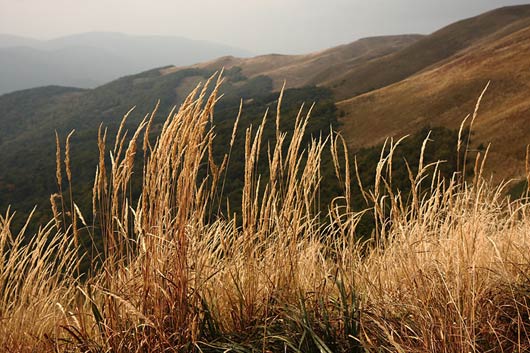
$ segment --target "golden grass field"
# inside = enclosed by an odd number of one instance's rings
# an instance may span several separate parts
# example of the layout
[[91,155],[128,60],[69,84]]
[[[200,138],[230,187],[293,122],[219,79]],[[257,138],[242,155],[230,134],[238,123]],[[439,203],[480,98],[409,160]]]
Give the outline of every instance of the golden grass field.
[[[241,216],[223,215],[208,221],[206,211],[222,193],[223,171],[230,159],[229,152],[221,165],[215,164],[210,153],[216,132],[208,127],[214,113],[217,89],[207,98],[205,89],[196,88],[177,111],[170,114],[155,142],[148,138],[155,109],[130,137],[120,129],[114,146],[106,144],[106,131],[102,128],[99,135],[100,162],[93,185],[94,224],[87,224],[75,203],[68,200],[72,187],[69,142],[57,142],[57,176],[60,192],[51,198],[56,216],[26,243],[24,231],[13,235],[10,230],[11,210],[0,218],[0,352],[472,352],[528,352],[530,345],[530,212],[528,198],[505,199],[503,185],[495,186],[482,178],[483,159],[477,158],[474,179],[463,181],[457,173],[451,180],[425,179],[438,165],[423,165],[410,174],[411,195],[393,192],[391,186],[392,151],[398,143],[389,140],[377,168],[374,190],[363,190],[368,210],[373,213],[376,226],[371,242],[360,242],[356,227],[360,214],[352,211],[350,184],[355,178],[355,166],[348,164],[343,140],[338,134],[303,146],[301,142],[309,112],[301,110],[293,134],[276,131],[276,145],[269,147],[268,160],[258,160],[263,125],[247,129],[242,212]],[[344,186],[344,194],[330,204],[326,222],[317,213],[321,155],[332,152],[337,176]],[[83,255],[76,246],[81,232],[104,239],[104,252],[86,279],[78,276],[78,264]],[[131,178],[142,179],[141,197],[136,202],[130,198]],[[133,175],[135,155],[145,155],[142,175]],[[258,162],[268,164],[270,173],[266,180],[255,173]],[[267,119],[282,119],[280,110]],[[199,171],[207,165],[206,177]],[[69,185],[61,184],[64,174]]]

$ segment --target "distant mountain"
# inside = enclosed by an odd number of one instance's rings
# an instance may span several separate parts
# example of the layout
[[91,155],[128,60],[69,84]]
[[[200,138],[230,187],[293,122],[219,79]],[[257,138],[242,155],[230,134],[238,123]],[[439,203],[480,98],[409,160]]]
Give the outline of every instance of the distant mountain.
[[0,35],[0,94],[13,91],[47,85],[55,85],[76,86],[84,88],[92,88],[125,75],[167,65],[186,65],[208,60],[225,55],[250,56],[249,52],[212,42],[192,40],[180,37],[162,36],[137,36],[118,33],[95,32],[74,35],[46,41],[42,41],[11,35]]
[[4,34],[0,33],[0,48],[13,47],[29,47],[36,48],[44,45],[45,42],[30,38],[8,34]]

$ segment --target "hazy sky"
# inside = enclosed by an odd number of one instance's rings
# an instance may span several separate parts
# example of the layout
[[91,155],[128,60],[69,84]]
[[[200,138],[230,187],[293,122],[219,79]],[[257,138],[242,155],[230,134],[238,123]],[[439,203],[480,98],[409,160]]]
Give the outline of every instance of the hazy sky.
[[429,33],[456,20],[475,15],[500,6],[525,3],[530,1],[474,0],[251,0],[81,0],[0,0],[0,32],[46,39],[69,34],[92,31],[111,31],[135,34],[161,34],[182,36],[190,38],[211,40],[247,49],[256,53],[278,52],[287,53],[298,53],[317,50],[372,35],[411,33]]

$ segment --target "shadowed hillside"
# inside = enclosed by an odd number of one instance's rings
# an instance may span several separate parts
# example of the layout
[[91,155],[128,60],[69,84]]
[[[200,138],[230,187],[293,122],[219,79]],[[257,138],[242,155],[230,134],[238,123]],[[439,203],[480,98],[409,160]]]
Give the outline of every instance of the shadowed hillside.
[[[150,129],[154,134],[162,129],[162,123],[173,107],[179,107],[185,98],[198,82],[205,82],[214,72],[204,69],[192,68],[164,74],[158,69],[120,79],[93,90],[58,87],[46,87],[22,91],[0,96],[0,124],[5,127],[0,130],[0,149],[6,152],[0,154],[0,207],[3,211],[10,205],[22,215],[30,211],[35,205],[39,205],[34,220],[44,222],[49,215],[49,198],[58,188],[54,175],[56,160],[55,131],[61,139],[75,129],[70,142],[72,150],[71,158],[74,168],[72,174],[76,187],[74,195],[80,205],[88,207],[90,200],[91,180],[97,165],[98,147],[97,143],[98,129],[103,126],[111,137],[120,128],[120,117],[136,106],[130,113],[123,127],[124,132],[131,129],[153,109],[159,101],[159,108]],[[232,137],[232,127],[239,111],[240,103],[244,99],[244,109],[239,122],[241,128],[260,124],[264,113],[269,109],[276,109],[279,93],[273,91],[272,80],[266,76],[245,77],[238,67],[224,71],[224,82],[219,89],[223,96],[216,106],[217,141],[211,155],[220,164]],[[328,89],[312,87],[285,90],[283,110],[285,117],[282,127],[288,131],[293,129],[300,102],[317,102],[307,129],[310,135],[318,136],[336,125],[336,112],[332,94]],[[234,136],[236,143],[232,151],[233,159],[224,190],[227,196],[240,199],[245,140],[243,134]],[[264,136],[268,139],[274,138],[274,128],[268,125]],[[135,170],[138,175],[142,170]]]

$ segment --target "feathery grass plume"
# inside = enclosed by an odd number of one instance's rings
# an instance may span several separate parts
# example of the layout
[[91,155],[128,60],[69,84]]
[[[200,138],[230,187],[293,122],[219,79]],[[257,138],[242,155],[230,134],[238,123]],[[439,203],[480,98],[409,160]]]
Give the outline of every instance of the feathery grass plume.
[[467,156],[469,151],[469,147],[471,139],[471,134],[473,127],[475,121],[478,115],[479,108],[483,98],[487,91],[490,85],[491,81],[488,81],[488,82],[483,90],[480,95],[475,106],[474,110],[469,127],[469,132],[467,137],[466,146],[465,151],[464,149],[463,168],[462,176],[465,181],[466,173],[466,166]]
[[56,180],[58,188],[58,197],[61,202],[61,214],[63,222],[63,226],[67,224],[66,219],[65,205],[63,192],[62,185],[62,173],[61,152],[61,148],[59,135],[57,131],[55,131],[56,153]]
[[70,139],[75,132],[74,128],[67,136],[65,144],[65,157],[64,161],[67,178],[69,186],[69,194],[70,206],[69,210],[71,217],[72,231],[73,229],[74,244],[76,249],[79,249],[79,234],[77,220],[78,214],[74,208],[73,192],[72,179],[71,165],[70,152]]
[[1,290],[0,301],[0,352],[52,352],[59,349],[58,345],[48,338],[69,339],[59,328],[68,321],[69,313],[63,312],[62,307],[69,307],[75,299],[75,270],[77,266],[76,250],[71,242],[62,235],[59,228],[54,229],[52,221],[39,229],[35,235],[28,239],[26,231],[32,215],[18,234],[11,234],[10,225],[14,214],[8,211],[5,215],[0,216],[0,286]]
[[59,190],[63,189],[62,188],[62,177],[61,158],[61,151],[59,135],[58,135],[57,131],[55,131],[56,149],[56,180]]
[[462,134],[464,130],[466,121],[469,119],[470,115],[468,114],[462,121],[460,125],[458,133],[457,146],[457,173],[461,173],[462,172],[461,167],[463,170],[463,166],[460,160],[461,156],[461,150],[463,142],[462,138]]
[[65,147],[65,161],[64,159],[66,174],[67,172],[67,179],[71,185],[72,181],[71,164],[70,157],[70,140],[72,136],[75,132],[75,128],[67,135]]
[[60,199],[60,198],[59,194],[55,193],[50,196],[50,202],[56,229],[59,231],[61,230],[61,223],[59,210],[57,204],[56,199]]

